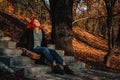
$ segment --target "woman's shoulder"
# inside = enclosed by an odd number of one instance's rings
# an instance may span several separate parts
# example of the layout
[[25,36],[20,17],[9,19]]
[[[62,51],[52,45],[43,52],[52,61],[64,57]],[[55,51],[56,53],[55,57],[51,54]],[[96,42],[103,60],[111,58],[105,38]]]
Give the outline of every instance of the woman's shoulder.
[[25,32],[26,31],[33,31],[33,29],[26,28]]
[[33,30],[31,29],[26,28],[24,32],[24,34],[27,34],[33,32]]

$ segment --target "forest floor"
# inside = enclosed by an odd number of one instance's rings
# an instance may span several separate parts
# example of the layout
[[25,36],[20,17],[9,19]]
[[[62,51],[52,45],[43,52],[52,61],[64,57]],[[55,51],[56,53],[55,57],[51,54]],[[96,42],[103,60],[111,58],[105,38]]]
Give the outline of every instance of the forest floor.
[[[77,27],[73,27],[74,38],[72,42],[74,50],[75,50],[75,54],[74,54],[77,60],[79,60],[86,63],[86,67],[92,69],[100,70],[110,72],[120,73],[120,53],[119,49],[117,49],[115,50],[115,54],[112,55],[110,59],[110,64],[111,65],[107,66],[104,64],[103,63],[104,57],[106,54],[108,49],[107,46],[107,41],[100,37],[96,36],[93,35]],[[20,27],[17,27],[17,26],[7,19],[3,17],[0,14],[0,30],[2,30],[4,32],[5,36],[9,36],[13,38],[12,39],[13,41],[17,41],[22,33],[23,31],[24,30]]]

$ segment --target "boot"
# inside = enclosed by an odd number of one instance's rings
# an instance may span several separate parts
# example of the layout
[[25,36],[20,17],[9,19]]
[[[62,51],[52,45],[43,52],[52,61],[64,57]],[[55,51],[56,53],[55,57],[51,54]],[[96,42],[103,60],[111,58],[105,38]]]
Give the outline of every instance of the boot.
[[63,69],[66,74],[73,75],[74,73],[66,64],[63,68]]
[[52,69],[53,73],[64,75],[64,72],[59,65],[55,65],[57,66],[53,66]]

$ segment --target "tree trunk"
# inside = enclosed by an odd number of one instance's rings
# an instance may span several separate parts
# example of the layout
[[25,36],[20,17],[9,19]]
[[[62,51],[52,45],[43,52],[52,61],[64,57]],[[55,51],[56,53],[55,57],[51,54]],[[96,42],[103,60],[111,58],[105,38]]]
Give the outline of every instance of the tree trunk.
[[50,0],[50,9],[51,13],[52,25],[52,37],[51,35],[52,39],[52,42],[58,47],[64,50],[69,54],[72,54],[73,53],[72,40],[72,12],[73,0]]
[[116,43],[117,46],[120,46],[120,18],[119,21],[119,27],[117,36]]
[[112,23],[113,21],[113,8],[115,4],[116,0],[110,0],[112,1],[106,0],[105,1],[107,12],[107,16],[108,14],[107,18],[107,22],[108,34],[108,52],[106,56],[104,58],[104,62],[108,67],[109,65],[109,63],[112,52],[113,54],[114,44],[114,35]]

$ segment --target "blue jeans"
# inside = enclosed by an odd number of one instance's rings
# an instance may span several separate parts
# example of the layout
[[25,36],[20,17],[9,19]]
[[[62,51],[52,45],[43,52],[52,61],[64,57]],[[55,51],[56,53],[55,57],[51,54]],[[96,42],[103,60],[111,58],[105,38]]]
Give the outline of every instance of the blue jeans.
[[54,50],[52,49],[48,49],[47,47],[43,47],[39,46],[35,48],[34,47],[33,51],[38,54],[43,55],[49,60],[52,65],[54,61],[55,61],[60,64],[63,64],[63,60],[59,54]]

